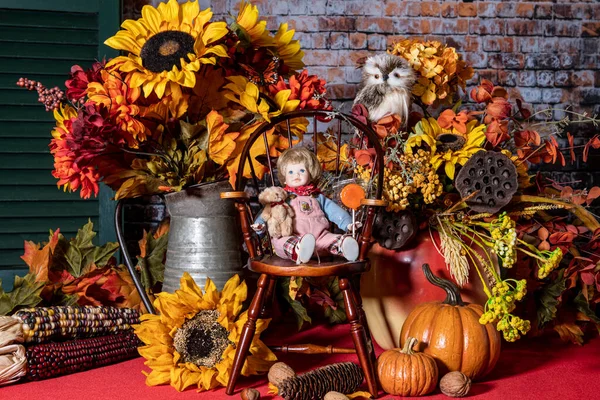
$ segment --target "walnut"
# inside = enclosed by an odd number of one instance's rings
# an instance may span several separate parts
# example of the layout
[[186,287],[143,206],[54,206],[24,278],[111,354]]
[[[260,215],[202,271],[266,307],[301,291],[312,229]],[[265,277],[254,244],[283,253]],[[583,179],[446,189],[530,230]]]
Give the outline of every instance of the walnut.
[[459,371],[448,372],[441,380],[439,386],[442,393],[450,397],[463,397],[467,395],[471,387],[471,379]]
[[334,391],[329,391],[323,398],[323,400],[349,400],[349,398],[345,395],[341,393]]
[[240,394],[240,396],[242,400],[259,400],[260,398],[260,393],[258,390],[251,388],[245,388]]
[[268,373],[268,381],[277,387],[286,379],[292,377],[296,376],[295,372],[291,367],[286,364],[282,362],[276,362],[270,369]]

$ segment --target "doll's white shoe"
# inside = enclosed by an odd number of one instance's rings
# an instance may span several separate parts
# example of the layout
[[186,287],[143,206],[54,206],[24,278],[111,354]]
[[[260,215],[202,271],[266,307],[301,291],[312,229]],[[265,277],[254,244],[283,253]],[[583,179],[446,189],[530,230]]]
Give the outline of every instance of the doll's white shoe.
[[316,241],[315,237],[311,234],[305,234],[298,242],[295,247],[296,260],[296,264],[301,264],[309,261],[313,254],[315,249]]
[[352,236],[347,236],[343,238],[340,248],[342,255],[349,261],[356,261],[359,255],[359,247],[358,242]]

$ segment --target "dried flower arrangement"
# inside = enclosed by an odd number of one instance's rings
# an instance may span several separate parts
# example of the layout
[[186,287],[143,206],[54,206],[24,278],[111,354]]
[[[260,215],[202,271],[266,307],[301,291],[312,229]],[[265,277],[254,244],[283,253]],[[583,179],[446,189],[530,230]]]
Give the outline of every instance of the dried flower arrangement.
[[[552,327],[565,340],[582,344],[585,322],[600,328],[600,320],[593,311],[600,300],[600,224],[597,217],[586,209],[600,194],[599,187],[576,190],[549,180],[535,170],[537,164],[566,164],[566,153],[574,163],[578,152],[585,163],[591,150],[600,148],[600,135],[596,134],[580,146],[575,146],[571,133],[563,134],[564,128],[586,123],[598,128],[599,118],[566,109],[567,118],[559,121],[544,117],[543,113],[532,113],[518,98],[513,102],[506,90],[484,79],[470,93],[471,102],[463,103],[460,98],[474,72],[453,49],[438,42],[409,39],[394,43],[387,52],[406,59],[416,72],[417,82],[412,89],[413,103],[421,107],[421,112],[412,112],[408,121],[400,121],[388,115],[374,125],[386,150],[386,177],[384,195],[388,202],[388,214],[379,219],[383,222],[413,214],[417,226],[428,227],[439,235],[438,251],[443,255],[452,276],[460,286],[466,283],[470,268],[476,269],[488,298],[480,324],[494,323],[507,341],[514,341],[532,329],[538,332],[545,327]],[[355,139],[347,148],[341,149],[352,173],[372,186],[373,155]],[[368,111],[360,103],[352,110],[355,116],[367,121]],[[375,228],[380,244],[385,245],[389,230]],[[567,138],[568,146],[558,144],[561,136]],[[515,311],[519,302],[524,302],[528,306]],[[388,248],[395,248],[388,239]],[[474,251],[479,246],[484,252]]]

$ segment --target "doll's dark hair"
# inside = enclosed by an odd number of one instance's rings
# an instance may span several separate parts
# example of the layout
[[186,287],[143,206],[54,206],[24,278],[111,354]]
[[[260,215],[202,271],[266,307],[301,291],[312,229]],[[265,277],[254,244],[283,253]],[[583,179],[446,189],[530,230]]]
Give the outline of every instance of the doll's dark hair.
[[310,174],[311,182],[315,182],[320,179],[322,171],[320,163],[316,155],[306,147],[294,147],[286,150],[281,154],[277,161],[277,172],[279,180],[282,185],[285,184],[285,169],[287,165],[291,163],[295,164],[300,163],[304,164]]

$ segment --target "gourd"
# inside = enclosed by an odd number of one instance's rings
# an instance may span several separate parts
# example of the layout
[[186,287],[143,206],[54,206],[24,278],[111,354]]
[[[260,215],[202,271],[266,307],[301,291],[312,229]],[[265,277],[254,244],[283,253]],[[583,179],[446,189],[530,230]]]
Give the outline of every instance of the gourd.
[[432,284],[446,291],[446,299],[442,302],[430,302],[419,305],[408,316],[402,328],[400,341],[403,345],[408,342],[409,338],[417,338],[420,342],[420,350],[436,359],[441,376],[450,371],[460,371],[472,380],[480,379],[492,371],[500,355],[500,335],[492,324],[483,325],[478,322],[484,311],[483,306],[463,302],[458,288],[453,282],[434,276],[427,263],[422,267],[427,280]]
[[385,351],[378,357],[377,368],[379,381],[384,391],[389,394],[404,396],[421,396],[429,393],[436,389],[438,378],[438,368],[434,359],[430,356],[424,353],[414,351],[413,347],[417,344],[418,340],[414,338],[408,338],[403,349],[396,348]]

